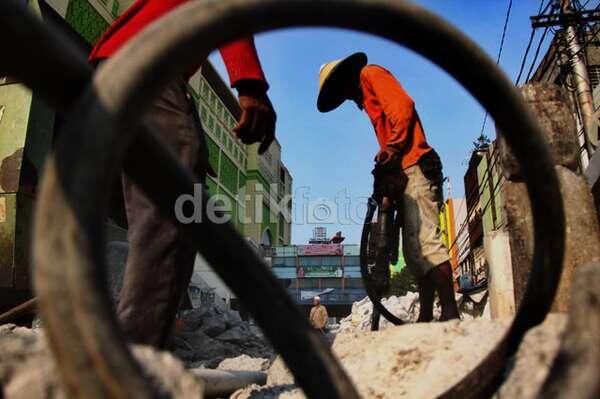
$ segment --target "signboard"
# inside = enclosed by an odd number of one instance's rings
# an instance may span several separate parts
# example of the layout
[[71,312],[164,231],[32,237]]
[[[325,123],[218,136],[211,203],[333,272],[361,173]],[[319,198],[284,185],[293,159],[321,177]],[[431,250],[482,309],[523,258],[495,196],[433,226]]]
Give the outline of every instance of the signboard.
[[339,256],[343,255],[343,248],[341,244],[312,244],[310,245],[303,245],[297,246],[297,251],[299,256]]
[[306,266],[298,268],[297,273],[297,278],[319,278],[323,277],[325,278],[329,277],[340,278],[343,276],[343,269],[339,266]]

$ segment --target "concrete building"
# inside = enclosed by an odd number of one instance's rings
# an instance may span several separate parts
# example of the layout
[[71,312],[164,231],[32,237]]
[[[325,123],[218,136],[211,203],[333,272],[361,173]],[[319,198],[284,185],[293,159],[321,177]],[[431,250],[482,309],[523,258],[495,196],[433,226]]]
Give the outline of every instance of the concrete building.
[[496,142],[492,142],[488,146],[474,150],[464,177],[465,197],[465,212],[461,211],[462,224],[457,235],[462,235],[463,239],[457,239],[457,252],[456,256],[458,263],[457,273],[464,282],[468,281],[472,284],[476,284],[487,278],[491,259],[486,254],[485,243],[486,237],[503,228],[505,221],[502,205],[502,188],[503,180],[498,159]]
[[[600,221],[600,153],[596,150],[589,155],[584,142],[583,124],[578,105],[576,91],[573,87],[568,53],[566,49],[567,43],[560,30],[555,36],[548,50],[531,78],[530,82],[553,83],[568,89],[571,110],[576,122],[580,147],[580,169],[586,176],[590,185]],[[600,26],[595,25],[592,29],[587,31],[583,45],[583,56],[585,60],[592,92],[595,113],[594,118],[595,125],[590,133],[593,137],[591,141],[597,142],[600,137]]]
[[316,295],[320,295],[322,303],[326,306],[331,317],[343,317],[349,314],[353,302],[361,299],[366,296],[360,272],[359,245],[343,245],[337,235],[327,241],[319,240],[311,240],[313,244],[298,245],[275,246],[271,248],[271,260],[274,273],[286,288],[289,294],[297,305],[307,312],[312,305],[312,298]]

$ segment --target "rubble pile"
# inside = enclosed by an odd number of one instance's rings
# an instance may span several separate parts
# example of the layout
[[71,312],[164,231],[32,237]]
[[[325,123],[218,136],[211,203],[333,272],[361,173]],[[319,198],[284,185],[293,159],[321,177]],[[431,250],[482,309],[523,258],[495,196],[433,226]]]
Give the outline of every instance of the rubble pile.
[[[64,391],[55,367],[54,359],[48,351],[43,329],[30,329],[9,324],[0,325],[0,396],[9,399],[64,399],[68,397]],[[189,397],[201,398],[202,384],[193,374],[188,372],[180,361],[167,352],[163,352],[148,346],[138,345],[130,345],[133,355],[142,366],[147,375],[153,379],[158,396]]]
[[246,355],[252,358],[269,359],[274,358],[274,352],[258,327],[252,323],[243,321],[237,312],[229,310],[216,302],[201,305],[194,309],[184,311],[180,319],[179,327],[173,338],[172,348],[175,355],[185,362],[188,368],[217,368],[224,359],[237,357],[241,355]]
[[[478,318],[464,321],[455,320],[446,322],[409,324],[376,332],[350,332],[337,335],[332,349],[356,385],[363,398],[434,398],[439,396],[469,373],[500,341],[510,324],[512,319],[488,320]],[[516,356],[513,368],[509,370],[507,379],[496,398],[512,398],[533,399],[549,372],[551,361],[558,351],[560,340],[566,324],[566,314],[551,314],[542,324],[529,331]],[[268,372],[267,386],[254,385],[237,391],[230,398],[243,399],[305,399],[305,394],[294,385],[294,379],[281,359],[277,357]]]
[[[361,300],[353,303],[352,307],[351,314],[340,320],[339,325],[335,326],[332,332],[339,333],[362,331],[370,331],[371,327],[371,318],[373,306],[369,298],[366,297]],[[415,323],[419,314],[419,294],[415,292],[408,292],[405,296],[392,296],[382,299],[382,303],[389,311],[407,323]],[[480,317],[489,318],[487,314],[490,310],[486,308],[487,300],[487,291],[472,295],[468,295],[456,294],[456,298],[462,320],[467,320]],[[380,331],[394,325],[381,316],[379,327]],[[440,306],[436,305],[434,308],[434,319],[439,319],[441,312]]]
[[[371,327],[371,317],[373,309],[372,303],[367,296],[361,300],[353,303],[352,310],[350,315],[340,320],[338,333],[352,332],[357,331],[370,331]],[[415,292],[409,292],[405,295],[400,297],[396,296],[392,296],[382,299],[382,303],[388,310],[401,319],[406,322],[416,322],[419,312],[419,294]],[[380,331],[393,325],[383,317],[380,318]],[[436,307],[434,310],[434,317],[439,317],[440,310]]]

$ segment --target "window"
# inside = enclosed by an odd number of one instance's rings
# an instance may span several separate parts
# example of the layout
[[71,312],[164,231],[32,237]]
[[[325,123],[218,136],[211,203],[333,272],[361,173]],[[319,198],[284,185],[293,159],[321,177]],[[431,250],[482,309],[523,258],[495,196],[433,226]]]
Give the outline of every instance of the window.
[[588,68],[588,73],[590,81],[592,88],[596,88],[600,82],[600,65],[589,65]]
[[273,267],[295,267],[296,265],[296,261],[295,257],[291,256],[289,257],[273,257],[272,259],[272,263]]
[[285,184],[285,174],[286,176],[285,170],[284,168],[280,166],[280,181]]
[[113,16],[115,18],[119,16],[120,9],[120,5],[118,1],[116,0],[114,0],[113,3],[111,12]]
[[344,262],[345,266],[360,266],[360,257],[358,256],[347,256],[344,258]]

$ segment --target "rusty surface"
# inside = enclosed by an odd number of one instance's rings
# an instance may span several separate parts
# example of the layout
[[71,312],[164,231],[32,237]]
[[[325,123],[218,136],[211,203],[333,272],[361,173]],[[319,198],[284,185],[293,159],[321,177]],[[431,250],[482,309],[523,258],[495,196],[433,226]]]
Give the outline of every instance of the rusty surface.
[[32,298],[5,312],[0,315],[0,324],[11,323],[17,319],[25,315],[29,315],[34,313],[37,307],[37,298]]
[[15,246],[16,203],[17,194],[13,193],[11,194],[0,194],[0,289],[8,290],[14,288],[14,268]]
[[13,193],[17,191],[19,187],[19,183],[22,159],[23,159],[23,148],[19,148],[9,156],[4,158],[0,163],[0,187],[4,192]]

